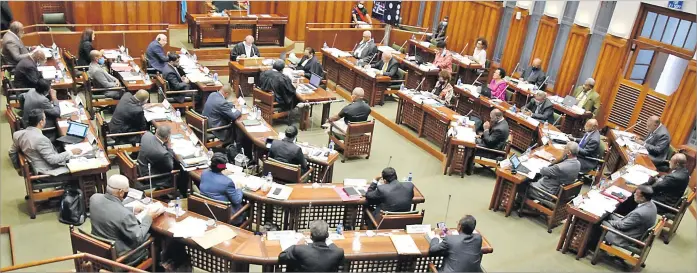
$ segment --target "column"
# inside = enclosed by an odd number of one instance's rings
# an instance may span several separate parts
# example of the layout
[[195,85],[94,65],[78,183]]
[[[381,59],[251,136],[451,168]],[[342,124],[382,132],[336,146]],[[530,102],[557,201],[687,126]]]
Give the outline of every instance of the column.
[[438,27],[440,15],[442,10],[442,5],[443,1],[440,1],[436,2],[436,5],[433,18],[432,19],[432,30],[430,31],[436,31],[434,30]]
[[426,2],[421,0],[419,8],[419,13],[417,19],[417,26],[423,26],[423,19],[424,15],[425,7]]
[[552,86],[555,82],[559,67],[560,67],[568,37],[575,18],[579,3],[578,1],[567,1],[565,7],[554,45],[547,74],[549,77],[547,84]]
[[592,77],[604,39],[607,34],[608,28],[616,5],[616,1],[602,1],[598,9],[597,17],[595,18],[589,41],[580,72],[576,83],[576,87],[582,85],[586,79]]
[[496,40],[496,43],[493,56],[492,57],[492,62],[500,63],[509,29],[513,15],[513,13],[516,3],[515,1],[506,1],[504,5],[503,15],[502,15]]
[[[535,1],[532,10],[530,14],[530,19],[528,24],[526,36],[522,50],[522,53],[520,59],[520,63],[519,70],[522,71],[528,67],[531,59],[532,50],[533,50],[537,32],[538,31],[539,23],[544,12],[545,5],[545,1]],[[515,71],[510,72],[511,76]]]

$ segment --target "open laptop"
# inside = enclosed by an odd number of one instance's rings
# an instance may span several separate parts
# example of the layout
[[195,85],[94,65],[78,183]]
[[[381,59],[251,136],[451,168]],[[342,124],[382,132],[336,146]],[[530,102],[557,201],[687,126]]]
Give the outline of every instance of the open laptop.
[[577,104],[578,102],[578,100],[574,97],[570,95],[568,95],[563,99],[562,104],[562,105],[567,107],[571,107]]
[[87,134],[89,128],[89,124],[79,123],[81,122],[68,121],[68,129],[66,135],[59,138],[56,140],[66,143],[71,144],[75,144],[83,141]]
[[512,168],[516,170],[521,173],[527,174],[531,171],[529,169],[521,164],[520,160],[517,155],[512,155],[510,159],[511,164]]
[[304,86],[312,90],[316,90],[320,85],[321,81],[321,77],[319,75],[312,73],[310,79],[309,84],[304,84]]

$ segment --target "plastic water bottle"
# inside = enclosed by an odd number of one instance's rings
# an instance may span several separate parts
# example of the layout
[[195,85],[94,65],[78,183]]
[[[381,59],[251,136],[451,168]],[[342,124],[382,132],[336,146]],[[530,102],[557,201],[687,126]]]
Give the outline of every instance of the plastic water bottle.
[[333,141],[330,141],[329,146],[328,148],[332,151],[334,150],[335,144]]
[[544,131],[547,132],[549,131],[549,126],[547,121],[545,121],[544,124]]
[[273,184],[273,177],[271,172],[268,172],[266,176],[266,182],[269,183],[269,186],[272,182]]
[[517,107],[515,104],[510,108],[511,112],[516,113],[517,113]]
[[178,109],[176,112],[175,110],[175,115],[177,119],[177,122],[180,122],[181,120],[181,113]]
[[328,48],[328,44],[327,46],[326,40],[323,44],[323,48]]
[[213,157],[214,153],[212,150],[213,149],[208,149],[207,154],[207,155],[209,159],[209,160]]
[[635,152],[630,152],[629,156],[629,160],[628,164],[629,166],[633,166],[635,164],[636,154]]
[[412,172],[409,172],[407,179],[407,182],[412,182],[413,180],[413,176]]
[[457,83],[456,84],[457,86],[461,86],[462,84],[461,78],[458,77]]
[[402,83],[400,86],[400,91],[404,91],[406,89],[404,84]]
[[260,108],[257,108],[256,113],[256,118],[257,120],[261,120],[262,117],[261,110]]
[[337,235],[338,234],[340,235],[343,234],[344,230],[344,227],[342,223],[338,223],[337,227],[336,228]]
[[352,243],[352,250],[355,252],[359,252],[361,249],[361,243],[360,238],[361,234],[358,232],[356,232],[354,238],[354,239]]
[[180,197],[177,197],[175,204],[175,213],[177,217],[178,217],[181,211],[181,201]]
[[58,83],[60,80],[59,76],[59,72],[57,70],[54,77],[54,82]]
[[214,73],[213,76],[213,80],[214,82],[218,82],[218,73]]

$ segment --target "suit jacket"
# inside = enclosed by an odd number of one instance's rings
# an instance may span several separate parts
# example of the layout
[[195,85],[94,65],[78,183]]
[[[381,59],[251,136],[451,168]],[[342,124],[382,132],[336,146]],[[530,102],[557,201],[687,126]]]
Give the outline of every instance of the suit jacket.
[[314,242],[307,245],[294,245],[279,254],[278,261],[282,264],[287,264],[287,272],[337,272],[344,259],[344,250],[338,247],[334,244],[328,245],[324,242]]
[[14,75],[14,88],[37,88],[41,85],[47,90],[50,86],[50,81],[43,79],[42,73],[38,69],[36,62],[30,57],[25,57],[18,63],[13,71]]
[[[313,57],[309,59],[305,56],[303,56],[303,58],[299,61],[297,66],[296,69],[299,70],[303,70],[305,73],[305,77],[309,79],[310,78],[312,73],[316,74],[320,77],[323,77],[324,72],[323,69],[322,65],[318,62],[316,57],[313,56]],[[307,61],[303,66],[303,64],[307,59]]]
[[289,164],[300,165],[303,173],[305,173],[308,169],[308,165],[305,157],[303,153],[301,148],[287,139],[281,140],[274,140],[269,151],[269,157],[270,157],[281,162],[287,163]]
[[252,44],[250,53],[252,54],[248,56],[246,53],[244,42],[241,42],[237,44],[231,49],[230,58],[231,61],[237,61],[238,56],[243,55],[247,55],[246,58],[247,57],[257,56],[258,58],[260,54],[258,47],[256,45]]
[[[373,57],[377,52],[377,47],[373,40],[372,39],[364,43],[359,43],[355,48],[353,54],[354,57],[365,63],[371,60]],[[359,51],[359,49],[363,49]]]
[[476,232],[470,235],[462,234],[445,236],[441,242],[438,238],[433,238],[430,242],[429,253],[442,253],[444,256],[443,264],[441,270],[443,272],[482,272],[481,267],[482,251],[481,253],[482,243],[482,236]]
[[[137,159],[139,174],[141,177],[148,176],[148,163],[151,167],[151,175],[167,173],[171,172],[175,168],[174,152],[164,144],[154,135],[150,132],[145,132],[141,138],[140,147],[141,147]],[[167,187],[171,186],[172,179],[168,176],[164,176],[164,177],[153,179],[153,187]],[[148,184],[146,188],[150,188]]]
[[685,168],[679,168],[660,178],[652,181],[650,183],[654,191],[653,200],[672,206],[675,206],[684,194],[689,182],[690,176],[689,171]]
[[[241,207],[243,193],[241,189],[237,189],[232,179],[221,173],[215,173],[210,170],[205,170],[201,176],[200,189],[201,193],[205,196],[219,201],[230,202],[233,214],[237,212]],[[238,219],[234,219],[232,224],[240,224],[244,218],[243,216]]]
[[[231,123],[238,119],[241,115],[241,112],[235,108],[233,104],[225,99],[219,92],[213,92],[208,97],[205,103],[202,114],[207,117],[208,117],[209,127],[212,128],[223,126]],[[212,132],[215,136],[225,142],[229,133],[222,130]]]
[[117,86],[119,81],[115,77],[111,75],[103,68],[97,63],[90,63],[89,66],[88,74],[91,79],[93,79],[97,86],[94,87],[98,88],[111,88]]
[[148,124],[144,116],[143,104],[139,101],[136,98],[133,94],[126,91],[119,101],[115,109],[111,119],[108,125],[110,133],[122,133],[144,131],[149,128]]
[[[607,221],[604,221],[603,224],[607,225],[617,230],[630,237],[640,240],[643,235],[651,228],[655,225],[657,218],[657,210],[656,206],[653,202],[649,201],[639,205],[624,217],[620,218],[612,214]],[[633,244],[616,234],[611,232],[608,232],[605,239],[608,243],[621,247],[625,247]]]
[[43,109],[46,116],[46,128],[55,127],[56,123],[56,118],[60,117],[60,110],[58,102],[53,102],[49,100],[46,96],[37,92],[36,89],[29,89],[29,91],[20,95],[24,97],[22,109],[23,117],[22,116],[23,122],[27,122],[30,111],[36,109]]
[[602,152],[600,142],[600,134],[598,130],[583,134],[585,135],[585,140],[584,137],[574,139],[579,143],[578,159],[581,164],[581,172],[586,173],[596,167],[597,161],[587,159],[585,157],[598,158]]
[[78,56],[77,65],[82,66],[90,65],[91,62],[90,53],[94,48],[91,41],[85,40],[87,41],[82,41],[79,46],[78,52]]
[[[104,194],[96,193],[90,197],[91,225],[92,234],[106,239],[115,241],[115,246],[117,255],[122,255],[144,243],[150,236],[148,232],[153,220],[149,215],[144,216],[140,222],[134,214],[132,208],[126,208],[121,201],[117,197],[110,194]],[[126,260],[126,263],[132,262],[148,255],[148,248],[146,248]]]
[[532,66],[529,66],[528,68],[523,71],[522,76],[523,80],[528,82],[537,86],[541,89],[544,90],[544,86],[542,86],[546,76],[544,71],[542,69],[534,70],[533,71]]
[[433,34],[431,35],[431,39],[434,39],[437,43],[437,41],[441,41],[445,40],[447,29],[447,25],[443,25],[441,21],[434,30]]
[[505,119],[501,119],[498,123],[492,124],[489,130],[485,130],[481,138],[481,145],[489,149],[504,150],[507,141],[510,133],[508,124]]
[[[385,72],[383,72],[383,76],[388,76],[393,80],[398,78],[397,72],[399,67],[399,63],[396,59],[392,58],[391,58],[387,64],[387,68]],[[384,64],[384,62],[381,58],[378,62],[372,65],[372,68],[382,71]]]
[[188,90],[190,87],[188,83],[183,82],[182,76],[176,68],[171,65],[172,64],[167,63],[162,69],[163,78],[168,82],[168,86],[169,90],[173,91],[182,90]]
[[146,50],[146,54],[145,55],[147,59],[150,66],[158,71],[162,71],[168,61],[168,57],[165,53],[164,48],[159,44],[157,40],[153,40],[148,46]]
[[[543,176],[539,181],[532,183],[532,185],[543,190],[548,193],[557,196],[561,187],[571,184],[577,179],[581,164],[576,158],[570,158],[562,161],[556,164],[541,169],[539,174]],[[546,196],[538,195],[535,191],[531,191],[536,199],[550,200]]]
[[658,128],[653,132],[648,135],[645,140],[645,146],[647,150],[652,161],[657,165],[663,161],[667,159],[668,150],[671,140],[670,135],[666,127],[661,123]]
[[[598,93],[593,89],[590,89],[586,95],[587,97],[586,101],[582,106],[583,110],[590,111],[595,116],[597,113],[601,105],[601,99]],[[579,95],[583,92],[583,87],[579,85],[574,91],[572,95],[573,96],[579,99]]]
[[62,153],[58,153],[50,140],[44,135],[40,129],[30,126],[23,130],[17,131],[13,134],[13,142],[8,153],[13,160],[18,156],[20,150],[32,164],[34,173],[41,174],[46,174],[57,175],[69,172],[65,164],[71,157],[72,154],[69,150]]
[[11,65],[15,65],[19,63],[25,57],[29,56],[29,52],[28,48],[24,45],[22,40],[15,34],[9,31],[2,36],[2,46],[3,64]]
[[377,205],[375,212],[377,215],[382,210],[392,212],[406,212],[411,210],[412,204],[412,200],[414,196],[414,185],[410,182],[402,182],[395,180],[388,183],[379,185],[376,183],[371,183],[365,196],[369,203]]
[[554,111],[552,102],[546,98],[543,102],[538,112],[537,107],[536,100],[531,99],[525,107],[533,113],[531,117],[542,122],[546,121],[550,124],[554,124]]

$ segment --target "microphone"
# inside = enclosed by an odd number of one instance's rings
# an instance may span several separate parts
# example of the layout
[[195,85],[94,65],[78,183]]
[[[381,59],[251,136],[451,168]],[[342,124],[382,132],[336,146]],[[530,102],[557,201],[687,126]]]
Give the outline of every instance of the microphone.
[[571,85],[573,86],[571,87],[569,93],[566,95],[571,95],[573,92],[575,85]]
[[[518,62],[512,71],[511,74],[512,75],[516,72],[518,67],[519,67],[519,63]],[[521,76],[522,78],[522,73]]]
[[[377,53],[373,54],[373,55],[367,63],[369,65],[372,61],[377,55]],[[359,62],[362,60],[357,61]]]
[[126,46],[126,43],[125,32],[122,32],[122,43],[125,49]]
[[153,198],[153,194],[154,190],[152,182],[151,167],[151,163],[148,163],[148,172],[150,188],[151,192],[151,197],[150,195],[151,201]]
[[465,56],[463,54],[467,48],[469,44],[468,42],[466,45],[460,53],[461,56]]
[[473,111],[473,109],[472,109],[465,115],[464,116],[464,117],[468,117]]
[[421,86],[421,85],[425,80],[427,78],[424,77],[417,87],[416,86],[415,91],[418,91],[420,86]]
[[238,87],[240,92],[240,96],[243,97],[245,96],[243,92],[243,90],[240,84],[238,82]]
[[335,43],[338,32],[337,34],[336,32],[332,43],[332,48],[334,48]]
[[55,43],[53,33],[54,32],[50,31],[49,32],[51,35],[52,44],[55,45]]
[[405,40],[403,44],[401,45],[400,49],[403,49],[406,44],[408,41],[409,40]]
[[474,85],[481,76],[483,73],[484,72],[480,73],[476,79],[472,82],[472,85]]
[[445,223],[447,222],[447,218],[449,210],[449,207],[451,199],[451,194],[449,194],[448,197],[448,202],[446,208],[445,216],[443,222]]
[[[547,76],[544,81],[539,85],[541,86],[536,86],[537,90],[538,90],[545,84],[549,77],[550,76]],[[543,89],[542,91],[544,91]]]
[[392,156],[390,156],[388,162],[387,167],[389,167],[391,162]]
[[449,36],[446,36],[444,40],[444,42],[447,41],[447,40]]
[[561,119],[562,115],[559,115],[559,116],[552,125],[553,126],[555,126],[560,119]]
[[635,126],[641,122],[639,121],[638,120],[635,124],[623,130],[622,132],[626,132],[627,131]]
[[217,226],[217,222],[218,220],[214,213],[212,211],[210,207],[209,206],[207,201],[205,201],[203,202],[208,209],[212,216],[215,220],[212,225],[208,223],[210,223],[210,220],[206,221],[208,222],[206,223],[210,226],[216,227]]
[[526,149],[524,153],[524,155],[528,155],[534,147],[536,147],[538,143],[534,143]]

